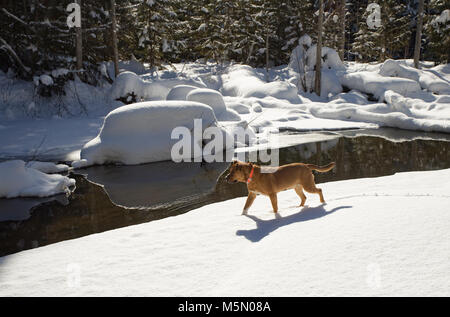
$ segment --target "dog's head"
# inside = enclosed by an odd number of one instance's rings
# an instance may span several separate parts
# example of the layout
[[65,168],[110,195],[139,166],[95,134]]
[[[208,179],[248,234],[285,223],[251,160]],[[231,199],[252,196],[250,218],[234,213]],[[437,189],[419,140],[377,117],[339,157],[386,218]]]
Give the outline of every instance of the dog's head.
[[237,161],[233,161],[229,169],[229,173],[225,178],[228,183],[246,182],[248,178],[253,167],[253,163],[248,163]]

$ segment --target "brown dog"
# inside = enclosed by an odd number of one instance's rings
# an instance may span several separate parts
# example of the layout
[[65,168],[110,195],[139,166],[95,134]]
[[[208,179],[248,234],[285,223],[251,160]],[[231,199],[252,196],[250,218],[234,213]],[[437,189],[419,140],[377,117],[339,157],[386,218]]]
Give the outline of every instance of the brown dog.
[[[274,213],[278,212],[277,197],[277,193],[284,190],[290,189],[294,189],[301,199],[300,206],[304,206],[306,199],[303,189],[310,193],[315,193],[319,195],[321,203],[325,203],[321,189],[316,187],[312,170],[323,172],[327,172],[335,167],[335,163],[333,162],[325,166],[320,167],[313,164],[294,163],[285,165],[278,167],[263,167],[250,163],[235,161],[231,165],[229,174],[226,177],[227,183],[246,182],[248,190],[248,197],[242,214],[246,214],[255,199],[257,194],[262,194],[270,197]],[[263,173],[260,171],[265,168],[273,169],[273,172]]]

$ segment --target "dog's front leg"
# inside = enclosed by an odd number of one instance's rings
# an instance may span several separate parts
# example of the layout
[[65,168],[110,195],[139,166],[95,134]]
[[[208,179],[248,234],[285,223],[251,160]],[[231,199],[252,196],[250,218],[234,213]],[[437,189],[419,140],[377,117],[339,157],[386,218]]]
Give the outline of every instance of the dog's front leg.
[[277,202],[277,195],[275,192],[274,194],[270,194],[269,196],[271,201],[274,213],[277,213],[278,209]]
[[249,192],[246,203],[245,204],[242,214],[245,215],[250,207],[254,201],[256,197],[256,194],[252,192]]

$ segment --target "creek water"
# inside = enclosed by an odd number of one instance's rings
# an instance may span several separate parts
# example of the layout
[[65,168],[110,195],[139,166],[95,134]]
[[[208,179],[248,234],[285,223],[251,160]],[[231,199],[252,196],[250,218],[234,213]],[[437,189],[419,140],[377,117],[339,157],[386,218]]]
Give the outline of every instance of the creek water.
[[[76,179],[76,188],[69,198],[61,195],[42,199],[30,198],[0,199],[0,256],[104,231],[178,215],[199,207],[216,202],[247,195],[245,184],[227,184],[224,179],[230,163],[176,163],[168,161],[132,166],[118,166],[114,165],[96,166],[72,172],[69,176]],[[317,183],[348,179],[389,175],[400,172],[432,170],[450,168],[450,135],[420,133],[391,129],[378,129],[332,132],[315,134],[313,139],[309,133],[288,135],[299,144],[284,147],[279,150],[280,165],[295,162],[302,162],[323,165],[333,161],[337,162],[335,169],[327,173],[315,173]]]

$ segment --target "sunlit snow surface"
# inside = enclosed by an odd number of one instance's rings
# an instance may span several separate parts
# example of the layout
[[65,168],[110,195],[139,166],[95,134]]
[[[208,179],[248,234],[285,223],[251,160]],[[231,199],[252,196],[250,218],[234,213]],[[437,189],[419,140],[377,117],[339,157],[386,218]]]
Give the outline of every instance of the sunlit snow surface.
[[314,295],[332,296],[403,296],[450,296],[450,248],[450,213],[450,169],[437,171],[400,173],[392,176],[343,181],[320,184],[327,204],[323,206],[315,195],[307,194],[307,207],[299,208],[300,199],[293,190],[278,194],[279,217],[273,215],[268,197],[258,196],[247,217],[240,215],[246,198],[239,198],[209,205],[179,216],[66,241],[0,258],[0,296],[7,296],[102,296],[117,295],[140,296],[306,296]]

